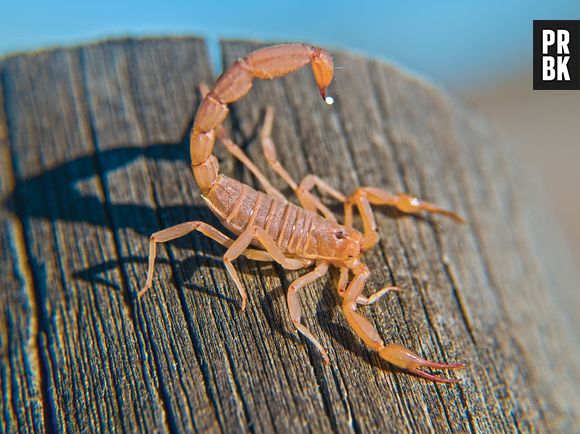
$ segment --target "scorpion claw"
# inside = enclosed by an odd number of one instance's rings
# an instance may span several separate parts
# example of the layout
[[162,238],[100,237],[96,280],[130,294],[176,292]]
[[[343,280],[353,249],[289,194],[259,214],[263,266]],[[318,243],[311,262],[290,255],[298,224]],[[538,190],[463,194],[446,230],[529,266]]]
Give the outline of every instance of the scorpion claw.
[[407,371],[413,374],[431,381],[436,382],[445,383],[449,383],[451,384],[460,382],[460,380],[458,379],[446,378],[441,376],[435,375],[422,371],[418,369],[411,369]]
[[461,380],[455,379],[451,379],[435,375],[423,371],[418,368],[451,369],[463,368],[464,364],[460,363],[449,364],[430,361],[422,358],[408,349],[398,344],[390,344],[379,350],[379,356],[392,364],[400,368],[408,371],[418,376],[435,382],[450,383],[456,383]]
[[431,213],[443,215],[459,223],[465,223],[465,219],[463,217],[456,213],[440,207],[434,204],[403,193],[398,193],[396,196],[396,201],[394,204],[399,210],[407,213],[416,214],[421,211],[425,211]]
[[465,223],[465,219],[460,215],[452,211],[447,210],[427,202],[422,202],[423,208],[429,212],[439,214],[447,217],[459,223]]

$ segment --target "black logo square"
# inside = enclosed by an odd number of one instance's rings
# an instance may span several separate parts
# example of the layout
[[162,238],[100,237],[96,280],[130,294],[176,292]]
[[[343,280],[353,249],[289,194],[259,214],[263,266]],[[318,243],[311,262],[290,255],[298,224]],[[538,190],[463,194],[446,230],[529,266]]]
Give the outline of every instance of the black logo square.
[[580,20],[533,20],[533,90],[580,90]]

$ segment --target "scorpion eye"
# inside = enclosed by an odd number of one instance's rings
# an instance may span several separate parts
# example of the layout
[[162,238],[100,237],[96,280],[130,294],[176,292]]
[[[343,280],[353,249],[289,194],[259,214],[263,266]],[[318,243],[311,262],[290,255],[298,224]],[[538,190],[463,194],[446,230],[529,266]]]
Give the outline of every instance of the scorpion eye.
[[345,238],[345,234],[344,231],[340,230],[341,231],[336,231],[334,234],[336,238],[340,240],[340,239],[344,239]]

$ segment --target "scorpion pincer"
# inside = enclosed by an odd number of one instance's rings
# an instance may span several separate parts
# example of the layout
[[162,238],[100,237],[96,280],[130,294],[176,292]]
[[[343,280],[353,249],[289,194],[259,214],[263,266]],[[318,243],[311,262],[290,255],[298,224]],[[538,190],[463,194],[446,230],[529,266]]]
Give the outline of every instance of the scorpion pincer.
[[[261,135],[261,142],[266,159],[276,173],[281,176],[296,194],[301,207],[287,201],[231,139],[221,125],[228,114],[228,106],[248,93],[255,78],[270,79],[284,76],[310,63],[320,94],[329,104],[333,101],[325,93],[334,76],[333,58],[325,50],[302,44],[283,44],[260,49],[235,62],[217,81],[212,90],[202,87],[204,96],[195,118],[190,137],[191,165],[195,179],[208,206],[228,230],[236,236],[232,239],[203,221],[189,221],[154,233],[151,237],[147,281],[138,296],[142,296],[152,285],[157,243],[170,241],[197,230],[226,247],[223,261],[241,296],[241,310],[245,310],[247,294],[231,262],[241,255],[257,261],[275,261],[287,270],[295,270],[313,266],[312,270],[292,282],[288,289],[287,300],[290,316],[295,327],[320,351],[325,362],[329,363],[327,352],[301,321],[301,309],[298,294],[304,286],[325,275],[331,266],[339,268],[338,294],[342,299],[342,307],[346,320],[355,333],[383,359],[400,368],[432,381],[453,383],[457,381],[425,372],[419,368],[449,369],[460,368],[463,364],[436,363],[424,359],[399,344],[385,344],[374,326],[357,311],[357,306],[373,304],[390,291],[400,288],[386,287],[367,297],[362,294],[370,270],[361,260],[361,254],[374,246],[379,240],[371,205],[389,205],[405,213],[415,214],[423,211],[442,214],[461,222],[461,216],[405,194],[394,194],[372,187],[357,188],[351,196],[345,196],[315,175],[308,175],[298,185],[277,160],[274,144],[270,136],[273,117],[272,108],[267,108]],[[265,192],[260,192],[219,172],[218,160],[212,153],[216,137],[257,177]],[[343,203],[345,212],[343,224],[339,224],[334,215],[311,190],[315,188]],[[360,213],[363,227],[362,233],[353,227],[353,207]]]

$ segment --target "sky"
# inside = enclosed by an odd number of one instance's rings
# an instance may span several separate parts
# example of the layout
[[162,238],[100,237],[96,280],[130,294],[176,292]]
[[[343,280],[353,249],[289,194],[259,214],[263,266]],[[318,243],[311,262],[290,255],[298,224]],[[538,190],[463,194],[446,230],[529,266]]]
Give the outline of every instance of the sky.
[[297,0],[291,2],[231,1],[202,2],[167,0],[162,2],[145,0],[137,1],[102,0],[98,2],[34,1],[0,1],[0,55],[17,51],[83,43],[107,37],[180,34],[206,37],[213,57],[219,57],[219,38],[247,38],[268,41],[304,41],[332,48],[345,49],[389,61],[447,87],[468,88],[475,84],[482,84],[531,66],[532,19],[580,19],[580,0],[445,1],[381,2],[355,2],[346,1],[320,2]]

